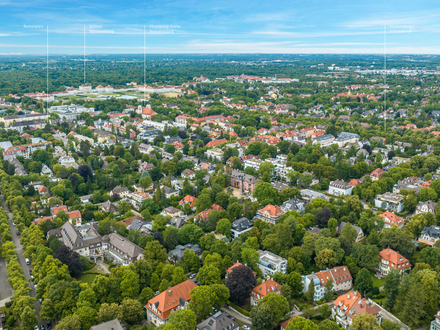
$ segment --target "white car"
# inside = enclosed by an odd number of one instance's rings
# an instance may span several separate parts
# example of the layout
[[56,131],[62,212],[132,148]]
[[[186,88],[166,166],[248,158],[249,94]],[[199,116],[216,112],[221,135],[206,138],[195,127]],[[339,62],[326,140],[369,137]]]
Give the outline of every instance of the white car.
[[37,284],[34,284],[34,288],[36,291],[37,287]]
[[250,327],[246,325],[243,325],[243,329],[246,330],[250,330]]

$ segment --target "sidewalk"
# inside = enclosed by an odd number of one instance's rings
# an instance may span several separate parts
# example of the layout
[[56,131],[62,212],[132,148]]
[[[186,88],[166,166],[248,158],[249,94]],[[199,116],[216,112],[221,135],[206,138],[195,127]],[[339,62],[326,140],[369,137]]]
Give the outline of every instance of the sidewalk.
[[4,307],[6,303],[11,301],[11,297],[13,296],[6,298],[2,300],[0,300],[0,307]]

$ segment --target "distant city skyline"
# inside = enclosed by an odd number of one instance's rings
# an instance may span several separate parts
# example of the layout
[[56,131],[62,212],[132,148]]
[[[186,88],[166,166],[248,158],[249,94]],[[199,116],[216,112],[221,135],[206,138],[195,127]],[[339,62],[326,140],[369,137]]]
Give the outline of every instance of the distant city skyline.
[[80,55],[84,53],[84,30],[86,35],[86,54],[104,53],[139,54],[144,53],[144,30],[145,34],[145,52],[150,53],[305,53],[384,54],[384,35],[386,30],[386,52],[392,54],[440,54],[440,3],[436,1],[405,2],[399,1],[352,1],[344,0],[333,2],[323,0],[297,1],[276,1],[257,3],[249,0],[237,1],[150,1],[146,2],[96,1],[85,4],[75,0],[69,2],[46,0],[27,1],[0,0],[0,54],[46,54],[48,33],[48,48],[50,54],[63,54]]

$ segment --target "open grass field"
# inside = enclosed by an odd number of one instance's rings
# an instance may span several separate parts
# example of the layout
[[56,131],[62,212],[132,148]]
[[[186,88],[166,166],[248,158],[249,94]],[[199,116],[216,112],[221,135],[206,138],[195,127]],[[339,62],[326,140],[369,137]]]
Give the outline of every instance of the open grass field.
[[98,274],[85,274],[78,277],[78,281],[85,283],[91,284],[97,275]]
[[180,93],[173,92],[167,93],[161,94],[167,97],[174,98],[176,98],[181,95]]

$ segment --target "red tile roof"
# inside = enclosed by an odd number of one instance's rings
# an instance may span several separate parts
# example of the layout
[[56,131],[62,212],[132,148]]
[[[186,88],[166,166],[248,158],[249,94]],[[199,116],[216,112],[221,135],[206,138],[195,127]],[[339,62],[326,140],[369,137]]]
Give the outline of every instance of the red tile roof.
[[[267,296],[269,293],[278,292],[280,291],[281,287],[282,286],[270,278],[269,279],[262,283],[258,286],[253,289],[250,295],[259,300],[260,300]],[[258,297],[259,294],[259,299]]]
[[411,267],[411,265],[408,260],[400,254],[393,250],[389,248],[385,249],[380,252],[380,259],[383,260],[391,262],[388,266],[395,269],[404,269],[410,267]]
[[[384,220],[386,223],[391,224],[398,226],[402,225],[404,222],[404,220],[395,214],[391,212],[386,211],[381,214],[380,213],[380,217],[384,218]],[[385,220],[386,218],[388,221]]]
[[[164,291],[155,297],[148,301],[147,305],[145,307],[160,318],[160,319],[165,320],[170,316],[171,310],[176,310],[177,306],[181,305],[180,299],[184,299],[187,303],[190,299],[190,294],[191,290],[198,286],[193,282],[188,280]],[[157,312],[152,309],[155,304]]]

